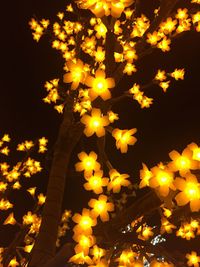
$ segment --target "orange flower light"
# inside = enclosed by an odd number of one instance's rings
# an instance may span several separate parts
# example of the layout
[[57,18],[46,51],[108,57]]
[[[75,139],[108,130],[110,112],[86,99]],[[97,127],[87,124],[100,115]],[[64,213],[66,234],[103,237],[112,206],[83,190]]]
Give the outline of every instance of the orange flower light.
[[83,233],[87,235],[91,235],[92,233],[92,227],[96,225],[96,219],[91,216],[91,212],[87,209],[83,209],[82,214],[83,215],[76,213],[72,218],[72,219],[77,225],[73,228],[73,232],[74,230],[75,234],[79,234],[78,235]]
[[13,225],[16,224],[16,221],[14,217],[14,213],[11,213],[4,222],[3,224],[5,225],[9,224]]
[[189,266],[199,267],[200,263],[199,265],[200,261],[200,256],[197,256],[197,253],[193,251],[192,250],[191,254],[187,253],[189,254],[186,254],[186,258],[188,259],[187,264]]
[[97,159],[97,154],[94,152],[92,151],[88,154],[84,152],[79,153],[78,156],[78,158],[82,161],[77,163],[76,162],[75,167],[76,171],[84,171],[84,176],[86,177],[91,176],[93,171],[99,171],[100,169],[100,164],[96,161]]
[[127,153],[128,147],[128,145],[134,145],[137,140],[134,136],[131,136],[136,133],[137,129],[135,128],[134,128],[130,130],[121,130],[117,128],[112,131],[112,135],[116,140],[116,145],[117,149],[120,149],[121,153]]
[[101,194],[103,191],[103,187],[108,185],[109,179],[107,178],[103,178],[103,171],[98,171],[94,173],[95,174],[87,178],[86,176],[87,183],[84,184],[84,188],[89,191],[91,190],[96,194]]
[[183,150],[182,154],[179,154],[177,151],[173,150],[173,151],[169,153],[169,156],[172,160],[173,161],[168,164],[169,169],[170,169],[173,171],[179,171],[180,175],[183,176],[191,169],[192,170],[197,169],[198,165],[198,164],[196,161],[192,160],[192,151],[188,148],[187,148]]
[[100,260],[106,253],[106,250],[105,250],[101,248],[96,245],[91,249],[91,250],[90,254],[93,255],[93,258],[95,262]]
[[121,189],[121,186],[128,186],[132,183],[126,179],[130,177],[129,176],[128,174],[120,174],[117,170],[113,169],[109,171],[110,179],[110,184],[109,182],[107,189],[108,187],[108,191],[114,190],[112,191],[115,193],[119,193]]
[[77,254],[76,254],[69,259],[69,262],[72,262],[76,264],[85,264],[85,263],[91,266],[92,263],[93,265],[93,263],[92,259],[88,256],[83,253],[85,252],[81,252]]
[[88,255],[90,247],[92,247],[95,243],[96,241],[94,236],[90,235],[87,235],[82,234],[78,235],[74,235],[73,238],[78,244],[75,246],[75,250],[76,254],[83,252],[84,252],[85,255]]
[[193,212],[198,211],[200,210],[200,183],[198,183],[198,181],[195,175],[189,174],[188,174],[186,178],[176,178],[174,183],[175,183],[176,188],[180,190],[181,192],[177,194],[175,198],[179,206],[183,206],[189,203],[190,201],[190,207]]
[[92,100],[96,99],[99,96],[104,100],[111,98],[111,94],[109,90],[111,88],[115,87],[115,82],[113,78],[106,78],[106,75],[104,71],[99,69],[95,72],[95,77],[89,76],[86,78],[85,83],[89,87],[89,95],[91,99]]
[[131,0],[119,0],[115,1],[105,0],[96,0],[98,1],[92,0],[77,0],[77,4],[78,3],[80,8],[86,9],[90,9],[97,17],[109,16],[110,15],[117,18],[120,17],[126,6],[127,7],[129,6],[135,1]]
[[91,112],[91,116],[86,114],[83,115],[81,119],[81,122],[86,125],[85,126],[84,132],[87,137],[92,136],[95,132],[97,136],[100,137],[105,135],[105,131],[104,127],[109,125],[110,122],[109,121],[108,116],[103,116],[100,109],[93,108]]
[[127,250],[123,250],[119,258],[116,259],[116,262],[118,262],[118,265],[121,266],[136,266],[138,265],[134,265],[135,261],[135,258],[138,256],[137,253],[134,252],[130,249],[125,249]]
[[9,263],[8,267],[15,267],[19,266],[19,264],[17,260],[16,261],[16,257],[14,257]]
[[142,163],[143,168],[144,169],[140,170],[140,177],[141,181],[139,185],[139,188],[143,188],[144,187],[149,186],[149,182],[150,178],[154,175],[152,173],[144,163]]
[[100,195],[98,199],[99,200],[93,199],[91,199],[88,204],[92,208],[91,214],[95,217],[101,216],[100,217],[103,222],[109,220],[109,216],[108,211],[110,212],[114,210],[114,204],[110,202],[107,202],[108,198],[108,197],[104,195]]
[[165,197],[169,194],[169,190],[172,189],[172,190],[176,190],[176,189],[173,184],[173,172],[169,172],[171,171],[165,168],[153,167],[151,170],[153,177],[151,177],[149,182],[149,186],[156,189],[160,194],[161,196]]
[[71,85],[71,89],[74,90],[78,88],[79,84],[83,82],[85,78],[84,63],[79,59],[75,61],[77,62],[69,61],[66,64],[69,70],[69,73],[66,73],[63,77],[63,81],[66,83],[72,83]]
[[144,227],[140,226],[137,230],[136,232],[139,233],[138,238],[142,240],[148,240],[151,236],[155,235],[154,234],[152,230],[152,227],[145,225]]
[[161,226],[160,233],[163,234],[166,232],[167,233],[172,233],[173,229],[176,229],[176,226],[172,224],[164,217],[161,219]]
[[192,153],[193,151],[192,159],[195,160],[200,161],[200,147],[198,147],[198,145],[194,143],[190,143],[192,144],[188,145],[188,148],[191,149]]

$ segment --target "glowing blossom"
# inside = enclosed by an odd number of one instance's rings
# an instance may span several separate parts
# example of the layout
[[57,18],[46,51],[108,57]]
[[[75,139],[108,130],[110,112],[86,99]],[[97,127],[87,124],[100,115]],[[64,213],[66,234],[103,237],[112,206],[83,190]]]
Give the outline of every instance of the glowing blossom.
[[97,136],[100,137],[105,135],[105,129],[104,127],[109,125],[109,120],[108,116],[103,116],[100,109],[93,108],[91,112],[91,116],[86,114],[83,115],[81,119],[81,122],[85,125],[84,134],[88,137],[89,137],[96,133]]
[[161,196],[165,197],[169,194],[169,190],[172,189],[172,190],[176,190],[176,189],[173,183],[173,176],[174,178],[173,172],[169,172],[171,171],[165,168],[153,167],[151,170],[153,176],[151,177],[149,182],[149,186],[156,189],[160,194]]
[[91,176],[93,171],[99,171],[101,166],[100,165],[97,161],[97,155],[96,153],[92,151],[88,154],[83,151],[84,152],[79,153],[78,156],[78,158],[82,161],[77,163],[76,162],[75,167],[76,171],[80,171],[78,172],[84,171],[85,178],[86,177]]
[[93,217],[92,216],[91,212],[87,209],[83,209],[82,211],[82,215],[77,213],[72,217],[72,219],[76,224],[76,225],[73,229],[76,235],[77,233],[78,235],[83,233],[87,235],[91,235],[92,233],[92,227],[96,225],[97,223],[95,218]]
[[109,220],[109,216],[108,212],[112,212],[114,209],[114,204],[110,202],[106,202],[108,201],[108,197],[105,195],[100,195],[98,199],[99,200],[93,199],[91,199],[88,204],[92,209],[91,214],[95,217],[101,216],[100,217],[103,222],[104,222]]
[[89,88],[89,95],[92,101],[96,99],[99,96],[104,100],[111,98],[111,94],[109,89],[115,87],[115,82],[113,78],[106,78],[106,75],[104,71],[100,69],[98,69],[95,73],[95,77],[91,76],[88,76],[85,81],[85,83]]
[[200,183],[198,183],[198,181],[195,175],[189,174],[184,178],[176,178],[174,182],[174,183],[177,189],[179,189],[181,192],[177,194],[175,198],[179,206],[183,206],[189,203],[190,201],[190,207],[193,212],[195,211],[199,211],[200,209]]
[[125,186],[126,187],[130,185],[131,184],[129,180],[126,179],[130,177],[129,176],[128,174],[120,174],[117,170],[113,169],[109,172],[110,177],[110,181],[107,188],[108,188],[108,191],[113,191],[113,193],[119,193],[121,189],[121,186]]
[[71,85],[71,89],[74,90],[78,88],[79,84],[79,83],[83,83],[86,76],[85,69],[84,71],[84,66],[83,62],[79,59],[74,62],[72,61],[68,61],[66,64],[69,70],[70,71],[63,76],[63,81],[66,83],[72,83]]
[[134,128],[130,130],[121,130],[117,128],[112,131],[112,135],[116,140],[116,145],[117,149],[120,149],[121,153],[127,153],[128,149],[128,145],[134,145],[136,143],[137,139],[133,136],[131,136],[137,132],[137,130],[138,129]]
[[84,184],[84,188],[89,191],[91,190],[96,194],[101,194],[103,191],[103,187],[107,186],[109,181],[109,179],[107,178],[103,178],[103,171],[96,171],[92,176],[86,177],[87,183]]

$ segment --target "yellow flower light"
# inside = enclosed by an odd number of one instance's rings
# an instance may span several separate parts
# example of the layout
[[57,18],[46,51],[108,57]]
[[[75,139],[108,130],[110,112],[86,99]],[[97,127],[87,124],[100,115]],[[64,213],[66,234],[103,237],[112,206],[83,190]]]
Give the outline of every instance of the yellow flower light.
[[77,2],[80,8],[86,9],[90,9],[96,16],[97,17],[109,16],[110,15],[116,18],[119,18],[124,10],[124,8],[129,6],[135,1],[131,0],[119,0],[112,2],[114,1],[106,0],[100,0],[96,1],[92,0],[77,0]]
[[162,234],[166,233],[165,232],[169,234],[170,233],[172,233],[173,229],[176,229],[176,226],[170,223],[167,219],[163,217],[161,220],[161,226],[160,233]]
[[96,35],[97,39],[100,39],[101,37],[104,38],[106,37],[107,29],[105,25],[101,22],[102,23],[100,23],[96,25],[95,24],[94,30],[96,31]]
[[188,145],[188,148],[193,152],[192,159],[195,160],[200,161],[200,147],[198,147],[198,145],[194,143],[192,143]]
[[115,87],[115,82],[113,78],[106,78],[106,75],[104,70],[98,69],[95,73],[95,77],[89,76],[86,78],[85,83],[89,88],[89,95],[92,101],[98,97],[99,96],[104,100],[111,98],[111,94],[109,90],[111,88]]
[[126,179],[130,177],[129,176],[128,174],[120,174],[117,170],[113,169],[109,171],[110,179],[110,184],[109,182],[107,189],[108,187],[108,191],[113,191],[113,193],[119,193],[121,189],[121,186],[126,186],[126,187],[130,185],[132,183]]
[[155,167],[151,169],[151,171],[153,176],[151,177],[149,182],[149,186],[156,189],[160,194],[161,196],[165,197],[169,194],[169,190],[172,189],[172,190],[176,190],[175,186],[173,184],[173,176],[174,178],[173,172],[170,172],[167,168],[163,168]]
[[193,154],[189,147],[183,150],[182,154],[179,154],[177,151],[173,150],[173,151],[169,153],[169,156],[172,160],[173,161],[168,164],[169,169],[173,171],[179,171],[181,176],[184,176],[190,170],[194,170],[198,168],[198,162],[192,160],[192,154]]
[[27,189],[27,193],[28,191],[31,195],[32,196],[34,197],[36,189],[36,187],[31,188]]
[[200,261],[200,256],[197,256],[197,253],[193,251],[189,254],[188,252],[186,255],[187,260],[188,258],[187,265],[190,266],[199,267],[200,263],[199,265]]
[[169,87],[170,83],[170,81],[162,81],[164,82],[160,82],[159,85],[163,90],[165,93]]
[[180,7],[177,11],[176,18],[180,20],[183,20],[188,18],[188,9],[186,8],[182,9]]
[[73,238],[78,244],[76,245],[74,249],[75,249],[76,254],[83,252],[84,252],[85,255],[88,255],[90,247],[92,247],[96,242],[95,237],[91,235],[87,235],[82,234],[78,235],[74,235]]
[[76,264],[85,264],[85,263],[91,266],[92,263],[93,265],[93,262],[91,258],[89,256],[85,255],[84,256],[84,252],[79,252],[81,253],[76,254],[69,259],[69,262],[72,262]]
[[105,250],[101,248],[96,245],[95,244],[91,250],[90,254],[93,255],[94,258],[93,258],[95,262],[98,261],[106,254],[106,250]]
[[161,82],[162,82],[167,79],[167,78],[165,70],[161,70],[159,69],[155,77],[155,80],[157,80]]
[[4,222],[3,225],[8,225],[6,224],[15,225],[16,223],[16,221],[14,217],[14,213],[11,213]]
[[139,233],[138,238],[142,240],[148,240],[151,236],[155,235],[154,234],[152,230],[152,227],[146,225],[143,227],[140,226],[137,230],[136,232]]
[[120,149],[121,153],[127,153],[128,149],[128,145],[134,145],[136,143],[137,139],[133,136],[131,136],[137,132],[137,130],[138,129],[134,128],[130,130],[121,130],[117,128],[112,131],[112,135],[116,140],[116,145],[117,149]]
[[170,47],[171,41],[170,39],[167,39],[167,37],[164,37],[157,45],[157,47],[163,51],[163,52],[167,52],[170,51]]
[[93,171],[99,171],[101,166],[100,165],[97,161],[97,155],[96,153],[92,151],[88,154],[83,151],[84,152],[79,153],[78,156],[78,158],[82,161],[77,163],[76,162],[75,167],[76,171],[80,171],[78,172],[84,171],[85,178],[91,176]]
[[190,174],[189,173],[185,179],[181,178],[176,178],[174,182],[175,185],[177,189],[179,189],[181,192],[177,194],[175,198],[179,206],[183,206],[189,203],[190,201],[190,207],[193,212],[198,211],[200,210],[200,183],[198,183],[198,181],[195,175]]
[[109,125],[110,122],[109,121],[108,116],[103,116],[100,109],[94,108],[93,108],[91,112],[91,116],[86,114],[83,115],[81,119],[81,121],[84,125],[85,124],[84,134],[88,137],[92,136],[95,132],[97,136],[100,137],[105,135],[105,129],[104,127]]
[[94,51],[94,55],[96,62],[103,62],[105,59],[105,52],[102,47],[98,46],[96,51]]
[[118,262],[118,266],[136,266],[134,265],[135,261],[136,256],[137,258],[137,253],[134,252],[130,249],[125,249],[127,250],[123,250],[120,256],[118,256],[120,257],[116,259],[116,262]]
[[12,205],[9,201],[2,198],[0,201],[0,210],[7,210],[13,207],[13,203]]
[[3,182],[0,182],[0,192],[5,192],[7,188],[8,184]]
[[185,73],[184,69],[175,69],[174,72],[173,72],[170,74],[172,78],[173,77],[175,80],[179,80],[179,79],[183,80],[184,79],[184,75]]
[[72,220],[77,224],[73,229],[73,230],[75,233],[76,234],[84,233],[85,234],[91,235],[92,233],[92,227],[96,225],[96,223],[97,223],[95,218],[93,218],[91,212],[87,209],[83,209],[82,211],[82,215],[77,213],[72,217]]
[[114,209],[114,204],[110,202],[106,202],[108,201],[108,197],[104,195],[100,195],[98,199],[99,200],[93,199],[91,199],[88,204],[92,209],[91,214],[95,216],[93,217],[97,217],[100,216],[101,220],[104,222],[109,220],[109,216],[108,212],[112,212]]
[[88,182],[84,184],[84,188],[89,191],[91,190],[96,194],[101,194],[103,191],[103,187],[108,185],[109,179],[107,178],[103,178],[103,171],[96,171],[93,176],[86,177],[87,181]]
[[176,27],[177,21],[178,20],[174,20],[170,17],[168,17],[166,21],[162,23],[161,22],[160,28],[161,32],[165,32],[163,33],[168,34],[174,31]]
[[152,46],[157,45],[158,41],[162,38],[161,37],[158,32],[154,31],[153,33],[148,33],[147,36],[147,42],[152,45]]
[[9,263],[8,267],[15,267],[19,266],[19,264],[15,256]]
[[139,185],[139,188],[143,188],[144,187],[149,186],[149,182],[150,178],[154,175],[152,173],[144,163],[142,163],[143,168],[144,169],[140,170],[140,177],[141,181]]
[[132,75],[132,73],[137,71],[136,66],[131,63],[127,63],[123,71],[123,73],[126,73],[128,75]]
[[25,252],[30,253],[32,251],[34,244],[33,242],[32,244],[28,245],[25,246],[24,249]]
[[114,111],[108,111],[108,115],[110,123],[113,123],[114,121],[119,119],[118,114],[113,112]]
[[79,84],[79,83],[83,83],[85,78],[84,64],[83,63],[80,59],[79,59],[74,62],[72,61],[68,61],[66,64],[69,70],[69,73],[66,73],[63,77],[63,81],[66,83],[72,83],[71,85],[71,89],[74,90],[78,88]]
[[10,142],[11,140],[10,136],[8,134],[4,134],[4,135],[1,140],[4,142]]
[[45,202],[46,200],[46,198],[41,192],[38,196],[38,205],[42,206]]

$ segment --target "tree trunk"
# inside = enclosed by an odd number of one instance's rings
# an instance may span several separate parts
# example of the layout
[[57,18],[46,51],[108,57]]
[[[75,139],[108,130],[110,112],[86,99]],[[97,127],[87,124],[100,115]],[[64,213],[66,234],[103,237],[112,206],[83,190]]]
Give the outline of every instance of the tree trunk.
[[[41,266],[45,264],[55,256],[56,249],[56,245],[58,230],[59,222],[60,224],[62,203],[64,194],[65,185],[65,181],[71,154],[78,141],[79,140],[83,130],[83,126],[79,123],[74,124],[70,106],[66,107],[64,112],[62,125],[61,124],[55,148],[53,160],[49,177],[49,181],[47,189],[46,200],[43,211],[42,216],[42,221],[38,236],[36,240],[35,245],[31,254],[31,259],[28,266],[31,267],[37,267]],[[72,98],[71,102],[74,100]]]

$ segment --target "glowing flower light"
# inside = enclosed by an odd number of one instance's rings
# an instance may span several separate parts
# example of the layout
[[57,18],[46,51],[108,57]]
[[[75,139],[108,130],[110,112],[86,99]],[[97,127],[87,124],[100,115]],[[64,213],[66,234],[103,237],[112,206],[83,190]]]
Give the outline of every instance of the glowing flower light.
[[96,171],[92,176],[86,177],[87,183],[84,184],[84,188],[89,191],[91,190],[96,194],[101,194],[103,191],[103,187],[107,186],[109,181],[109,179],[107,178],[103,178],[103,171]]
[[120,174],[117,170],[113,169],[109,171],[110,179],[110,184],[109,182],[107,189],[108,187],[108,191],[114,190],[113,191],[113,193],[119,193],[121,189],[121,186],[126,186],[126,187],[130,185],[130,181],[127,180],[128,177],[129,179],[129,175],[127,174]]
[[116,140],[116,145],[117,149],[120,149],[121,153],[127,153],[128,147],[128,145],[134,145],[136,143],[137,139],[133,136],[131,136],[137,132],[137,130],[138,129],[134,128],[130,130],[121,130],[117,128],[112,131],[112,135]]
[[150,178],[154,175],[152,173],[144,163],[142,163],[143,168],[144,169],[140,170],[140,177],[141,181],[139,185],[140,189],[141,188],[148,186],[149,186],[149,182]]
[[197,253],[193,251],[189,254],[190,253],[186,254],[186,258],[188,259],[187,264],[189,266],[199,267],[200,260],[200,256],[197,256]]
[[170,169],[173,171],[179,171],[182,176],[184,176],[191,168],[191,170],[195,170],[196,169],[198,165],[196,164],[198,163],[193,160],[192,159],[192,152],[189,148],[185,148],[181,155],[177,151],[173,150],[173,151],[169,153],[169,156],[172,160],[173,161],[168,164],[169,169]]
[[91,116],[86,114],[83,115],[81,119],[81,121],[84,125],[85,124],[84,134],[89,137],[90,136],[92,136],[95,132],[97,136],[100,137],[105,135],[105,129],[104,127],[109,125],[110,122],[109,121],[108,116],[103,116],[100,109],[93,108],[91,112]]
[[82,161],[77,163],[76,162],[75,167],[76,171],[80,171],[78,172],[84,171],[84,174],[86,177],[91,176],[93,171],[99,171],[100,169],[100,165],[97,161],[97,154],[93,151],[88,154],[84,152],[82,152],[78,154],[78,158]]
[[177,194],[175,198],[179,206],[183,206],[189,203],[190,201],[190,207],[193,212],[195,211],[199,211],[200,209],[200,183],[198,183],[198,181],[195,175],[190,174],[189,173],[185,179],[181,178],[176,178],[174,183],[175,183],[176,188],[180,190],[181,192]]
[[83,83],[85,76],[84,66],[83,62],[79,59],[75,61],[77,62],[69,61],[66,64],[69,70],[69,73],[66,73],[63,77],[63,81],[66,83],[72,83],[71,85],[71,89],[74,90],[78,88],[79,84],[79,83]]
[[99,69],[95,72],[95,77],[89,76],[86,78],[85,83],[89,87],[89,95],[92,101],[98,97],[99,96],[104,100],[111,98],[111,94],[109,90],[111,88],[115,87],[115,82],[113,78],[106,78],[106,75],[104,71]]
[[91,212],[87,209],[83,209],[82,214],[83,215],[76,213],[72,218],[72,220],[77,224],[73,229],[73,231],[77,234],[83,233],[88,235],[92,234],[92,227],[96,225],[96,223],[97,223],[95,218],[93,218]]
[[151,170],[153,177],[151,177],[149,183],[150,187],[155,188],[159,191],[160,195],[166,197],[169,193],[169,189],[176,190],[175,186],[173,184],[173,173],[169,171],[169,170],[165,168],[164,169],[157,167],[155,167],[151,169]]
[[100,217],[103,222],[109,220],[109,216],[108,211],[110,212],[114,210],[114,204],[110,202],[106,202],[108,201],[108,197],[105,195],[100,195],[98,199],[99,200],[93,199],[91,199],[88,204],[92,209],[91,214],[95,217],[101,216]]

